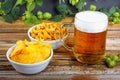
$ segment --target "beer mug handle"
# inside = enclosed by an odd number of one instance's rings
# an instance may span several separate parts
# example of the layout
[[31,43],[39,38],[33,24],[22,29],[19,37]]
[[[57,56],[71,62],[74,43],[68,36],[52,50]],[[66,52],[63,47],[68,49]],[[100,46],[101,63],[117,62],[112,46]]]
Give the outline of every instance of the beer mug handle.
[[[67,50],[73,52],[73,47],[69,47],[64,41],[64,39],[60,39],[61,42],[63,47]],[[62,24],[61,28],[62,27],[73,27],[75,25],[72,23],[65,23],[67,24]],[[67,36],[69,34],[69,30],[67,28]]]

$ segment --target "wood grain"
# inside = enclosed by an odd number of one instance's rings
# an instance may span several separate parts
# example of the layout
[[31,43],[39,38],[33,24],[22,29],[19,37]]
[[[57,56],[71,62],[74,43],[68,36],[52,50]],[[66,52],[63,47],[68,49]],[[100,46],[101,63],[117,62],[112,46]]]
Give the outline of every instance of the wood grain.
[[[11,24],[9,23],[7,23],[2,20],[0,22],[0,80],[120,80],[120,60],[115,68],[107,68],[103,60],[100,64],[94,65],[83,64],[79,62],[74,58],[73,53],[66,50],[61,46],[59,49],[55,50],[54,51],[54,55],[50,63],[46,69],[40,73],[33,75],[27,75],[18,73],[11,65],[6,58],[6,53],[9,48],[13,45],[14,45],[16,41],[22,39],[20,40],[29,39],[27,35],[27,30],[31,27],[29,26],[25,26],[24,23],[25,22],[17,21]],[[106,54],[116,54],[120,53],[120,24],[117,24],[113,25],[109,25],[108,28],[106,46]],[[66,41],[68,45],[72,46],[72,41],[74,37],[73,30],[72,31],[71,29],[70,34]],[[69,23],[73,22],[73,18],[67,18],[60,22],[61,23]],[[97,66],[100,66],[98,69]],[[43,21],[46,22],[48,21]]]

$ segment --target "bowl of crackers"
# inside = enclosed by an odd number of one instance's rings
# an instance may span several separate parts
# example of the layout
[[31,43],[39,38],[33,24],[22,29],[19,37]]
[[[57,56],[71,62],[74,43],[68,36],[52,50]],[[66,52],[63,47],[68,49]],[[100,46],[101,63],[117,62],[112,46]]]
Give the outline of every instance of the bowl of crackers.
[[53,22],[49,23],[44,23],[38,24],[34,26],[32,26],[32,27],[28,29],[28,36],[30,40],[36,42],[36,41],[40,41],[45,44],[51,44],[52,45],[52,49],[54,50],[60,47],[61,45],[61,41],[59,40],[64,39],[67,37],[67,28],[65,27],[60,27],[62,26],[58,23],[53,23],[55,22],[51,23]]
[[51,44],[42,44],[40,41],[36,42],[32,42],[27,40],[18,40],[15,45],[11,46],[8,50],[6,54],[6,56],[8,60],[15,70],[20,73],[27,74],[36,74],[46,69],[48,65],[51,60],[53,55],[53,51],[52,46]]

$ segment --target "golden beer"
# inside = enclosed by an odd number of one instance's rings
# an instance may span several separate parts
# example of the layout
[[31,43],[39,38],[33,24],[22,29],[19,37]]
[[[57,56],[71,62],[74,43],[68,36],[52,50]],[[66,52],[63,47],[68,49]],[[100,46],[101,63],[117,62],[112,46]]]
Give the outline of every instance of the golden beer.
[[98,63],[99,62],[103,59],[105,52],[106,42],[106,38],[107,28],[108,20],[107,16],[103,13],[96,11],[82,11],[84,12],[77,13],[75,17],[75,23],[74,21],[75,26],[74,33],[74,41],[73,52],[77,60],[83,63],[92,64]]
[[88,63],[92,64],[97,63],[103,58],[105,52],[106,40],[106,32],[107,32],[106,30],[102,32],[96,33],[89,33],[80,31],[75,28],[75,32],[74,47],[74,54],[77,60],[84,63]]

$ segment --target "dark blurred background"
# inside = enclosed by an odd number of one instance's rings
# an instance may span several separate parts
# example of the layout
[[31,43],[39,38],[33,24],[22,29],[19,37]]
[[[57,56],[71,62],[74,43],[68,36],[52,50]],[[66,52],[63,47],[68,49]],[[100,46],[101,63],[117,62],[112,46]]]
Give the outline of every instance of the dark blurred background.
[[[98,10],[104,7],[105,8],[109,9],[110,8],[114,5],[114,6],[118,6],[120,9],[120,0],[96,0],[98,1],[94,0],[86,0],[87,4],[88,5],[84,8],[87,9],[89,8],[90,4],[93,4],[97,6],[97,10]],[[42,7],[36,7],[36,9],[32,12],[36,13],[38,10],[42,10],[43,12],[47,12],[45,11],[51,12],[54,16],[56,13],[55,7],[59,4],[59,0],[42,0],[44,1],[44,5],[43,3]],[[65,0],[66,2],[73,12],[75,11],[76,12],[77,11],[75,7],[73,7],[70,5],[68,3],[69,0]],[[25,9],[25,6],[21,6],[21,13],[23,13]],[[6,1],[4,0],[0,0],[1,1]],[[14,3],[16,0],[13,0]]]

